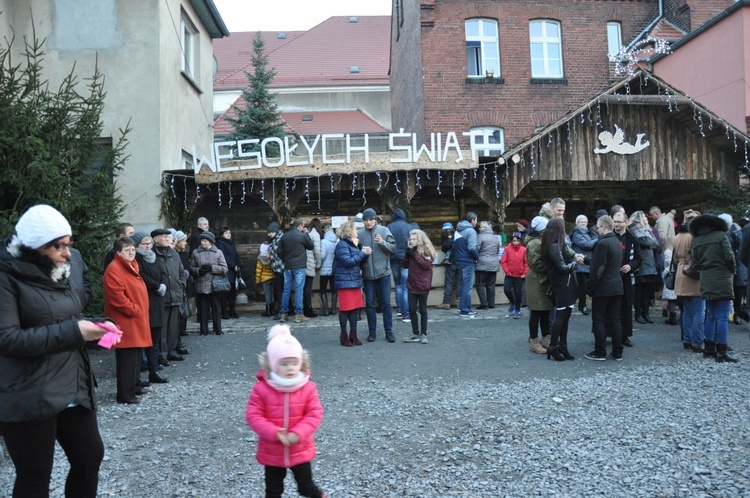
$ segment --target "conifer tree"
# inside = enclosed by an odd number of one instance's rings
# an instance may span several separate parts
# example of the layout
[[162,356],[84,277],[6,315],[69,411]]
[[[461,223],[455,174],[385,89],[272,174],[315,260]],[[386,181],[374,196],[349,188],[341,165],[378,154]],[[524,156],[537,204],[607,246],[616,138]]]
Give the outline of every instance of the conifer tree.
[[[252,60],[253,72],[245,72],[248,79],[248,86],[242,91],[242,99],[246,105],[242,108],[232,105],[237,117],[227,119],[233,124],[234,132],[227,138],[231,140],[238,140],[254,138],[263,139],[271,137],[283,138],[284,134],[283,123],[274,95],[270,92],[269,87],[276,73],[275,69],[268,66],[268,60],[262,35],[259,30],[253,40],[253,55]],[[273,144],[269,144],[267,151],[270,156],[278,156],[280,150]],[[246,151],[259,150],[259,146],[246,147]]]

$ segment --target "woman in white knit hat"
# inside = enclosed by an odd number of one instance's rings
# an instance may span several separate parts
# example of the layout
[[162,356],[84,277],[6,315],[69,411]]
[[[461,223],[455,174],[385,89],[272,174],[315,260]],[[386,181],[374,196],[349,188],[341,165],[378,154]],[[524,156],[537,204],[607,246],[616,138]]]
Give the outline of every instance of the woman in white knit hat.
[[68,279],[70,268],[71,227],[61,213],[48,205],[36,205],[25,212],[16,225],[16,234],[0,245],[0,431],[16,469],[13,497],[48,496],[56,441],[66,453],[70,466],[65,488],[65,496],[96,497],[99,467],[104,451],[96,419],[93,376],[85,342],[100,339],[107,331],[93,322],[81,318],[82,305],[78,292],[72,291]]

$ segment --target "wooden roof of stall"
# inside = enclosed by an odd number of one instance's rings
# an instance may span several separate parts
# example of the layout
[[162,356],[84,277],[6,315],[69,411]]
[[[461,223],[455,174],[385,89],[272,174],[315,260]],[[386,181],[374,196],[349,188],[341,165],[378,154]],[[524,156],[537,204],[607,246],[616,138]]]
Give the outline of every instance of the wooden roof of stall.
[[[542,197],[549,198],[571,192],[563,189],[571,188],[653,188],[655,194],[670,195],[666,188],[680,188],[675,180],[706,181],[716,179],[724,182],[735,191],[738,186],[738,169],[747,167],[750,138],[693,99],[646,71],[639,69],[556,121],[507,149],[503,156],[509,162],[514,155],[521,161],[508,167],[505,197],[506,205],[519,198],[527,185],[535,197],[539,197],[539,185],[546,185],[557,194]],[[598,137],[602,131],[615,132],[616,126],[624,130],[626,143],[634,143],[638,134],[643,133],[651,146],[632,155],[594,153],[595,148],[601,147]]]

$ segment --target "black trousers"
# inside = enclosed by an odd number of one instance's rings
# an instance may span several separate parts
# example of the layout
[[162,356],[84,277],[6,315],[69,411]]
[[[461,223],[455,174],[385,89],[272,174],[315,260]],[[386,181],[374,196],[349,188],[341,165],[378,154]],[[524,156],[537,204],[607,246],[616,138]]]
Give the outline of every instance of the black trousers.
[[[312,479],[312,470],[310,461],[290,468],[297,484],[298,492],[301,496],[315,498],[322,498],[322,493]],[[284,490],[284,479],[288,469],[281,467],[265,466],[265,470],[266,498],[281,498]]]
[[622,296],[607,296],[605,297],[596,297],[592,298],[592,326],[595,342],[595,351],[599,354],[606,354],[606,336],[612,337],[612,351],[615,356],[621,356],[623,351],[622,340],[622,327],[620,313]]
[[219,294],[196,294],[196,302],[199,310],[200,322],[200,333],[204,334],[208,333],[208,321],[209,311],[212,315],[212,319],[213,331],[218,334],[222,333],[222,329],[220,307],[220,298]]
[[633,336],[633,307],[629,304],[626,296],[621,296],[620,303],[620,318],[622,334],[622,338],[627,338]]
[[576,278],[578,290],[578,307],[581,311],[587,304],[587,297],[585,288],[589,277],[589,273],[581,272],[576,272]]
[[541,329],[542,337],[550,335],[550,312],[546,311],[532,310],[530,315],[529,328],[530,338],[533,339],[538,338],[538,329]]
[[55,441],[59,442],[69,461],[70,467],[65,486],[65,497],[95,498],[97,495],[99,467],[104,455],[104,447],[100,436],[95,412],[79,405],[66,409],[54,416],[39,420],[20,422],[0,422],[0,434],[3,438],[16,471],[16,477],[13,490],[13,498],[27,498],[48,497],[54,459]]
[[159,351],[164,354],[174,354],[180,341],[180,326],[179,322],[180,318],[179,306],[165,306],[164,321],[162,333],[162,344],[164,347]]
[[[427,325],[428,321],[427,304],[428,294],[413,294],[412,292],[408,292],[408,298],[409,314],[411,319],[412,331],[413,335],[427,335]],[[419,311],[419,315],[417,315],[417,311]]]
[[158,370],[158,361],[161,350],[162,327],[151,327],[151,336],[153,345],[145,350],[147,362],[147,366],[150,373],[156,373]]
[[307,276],[306,275],[305,280],[303,298],[303,310],[308,310],[312,309],[312,290],[314,278],[315,277]]
[[116,366],[116,381],[117,379],[116,397],[119,402],[135,399],[135,395],[136,385],[140,375],[140,370],[143,353],[143,348],[119,348],[115,350]]

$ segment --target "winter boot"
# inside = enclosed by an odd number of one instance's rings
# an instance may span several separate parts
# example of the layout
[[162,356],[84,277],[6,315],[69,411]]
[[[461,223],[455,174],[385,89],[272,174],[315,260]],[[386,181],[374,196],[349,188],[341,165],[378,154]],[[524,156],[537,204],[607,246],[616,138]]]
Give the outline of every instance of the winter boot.
[[338,306],[338,295],[336,291],[332,291],[331,301],[330,314],[335,314]]
[[551,340],[551,335],[547,335],[542,337],[542,341],[541,344],[544,349],[549,349],[550,344]]
[[647,307],[642,310],[642,316],[645,322],[648,323],[654,323],[652,319],[650,318],[649,313],[649,308]]
[[[714,341],[710,341],[706,340],[704,343],[703,358],[716,358],[717,354],[716,349],[716,344]],[[726,343],[723,347],[726,353]]]
[[530,351],[534,353],[541,354],[545,354],[547,353],[547,349],[543,347],[538,338],[535,337],[530,339]]
[[361,346],[362,342],[358,339],[356,330],[352,330],[349,335],[349,339],[352,345]]
[[669,312],[669,319],[665,321],[666,324],[673,325],[678,325],[677,318],[676,320],[677,314],[676,312]]
[[328,298],[327,293],[321,293],[320,298],[321,299],[322,313],[323,316],[329,316],[330,312],[328,306]]
[[727,344],[716,344],[716,352],[715,361],[721,363],[737,363],[738,359],[731,357],[727,354]]
[[559,345],[558,347],[558,351],[565,357],[565,360],[571,361],[575,359],[575,357],[571,355],[568,349],[567,344],[563,345]]
[[634,320],[638,323],[642,324],[646,324],[647,323],[643,316],[643,314],[640,308],[634,310]]
[[340,332],[340,344],[343,346],[347,347],[351,347],[353,345],[350,341],[349,337],[345,331]]

